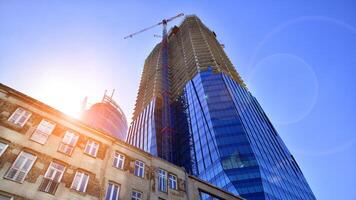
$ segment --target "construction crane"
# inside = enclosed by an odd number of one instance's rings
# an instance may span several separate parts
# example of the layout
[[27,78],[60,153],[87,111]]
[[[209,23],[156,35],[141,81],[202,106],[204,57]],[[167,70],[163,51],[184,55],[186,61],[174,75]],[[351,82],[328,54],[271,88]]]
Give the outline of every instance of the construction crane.
[[181,13],[177,15],[168,19],[164,19],[160,22],[156,24],[149,27],[143,29],[137,32],[131,34],[123,38],[126,39],[131,38],[136,35],[151,29],[156,27],[157,26],[163,25],[163,34],[164,32],[168,33],[165,30],[167,26],[167,23],[177,18],[184,16],[184,15],[185,14]]
[[162,103],[162,123],[161,134],[162,140],[161,157],[166,160],[172,162],[173,160],[172,138],[173,134],[170,103],[169,90],[170,84],[169,80],[168,63],[169,60],[168,55],[168,44],[167,27],[167,23],[177,18],[184,16],[185,14],[181,13],[177,15],[168,19],[164,19],[160,22],[156,24],[129,35],[123,38],[126,39],[131,38],[136,35],[161,25],[163,26],[162,37],[161,47],[162,69],[162,87],[161,91]]

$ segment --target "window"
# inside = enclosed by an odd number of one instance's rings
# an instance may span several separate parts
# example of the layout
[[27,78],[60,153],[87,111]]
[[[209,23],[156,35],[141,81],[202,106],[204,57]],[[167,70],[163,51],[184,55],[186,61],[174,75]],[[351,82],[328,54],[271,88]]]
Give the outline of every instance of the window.
[[109,183],[108,186],[108,187],[105,200],[117,200],[119,199],[120,187],[119,185],[113,183]]
[[220,198],[218,198],[208,193],[201,191],[199,191],[199,199],[203,200],[207,199],[212,200],[220,200]]
[[73,132],[67,131],[66,132],[63,138],[63,139],[58,148],[58,151],[64,153],[68,155],[71,155],[75,147],[79,137],[75,134]]
[[1,142],[0,143],[0,155],[1,157],[6,150],[8,146],[8,144]]
[[168,175],[169,179],[169,188],[172,189],[177,190],[177,177],[174,175],[170,174]]
[[41,144],[45,144],[49,136],[52,132],[55,126],[55,124],[44,119],[43,119],[37,127],[33,134],[32,133],[31,139]]
[[37,157],[35,155],[25,152],[22,151],[16,159],[15,161],[5,175],[5,178],[9,179],[22,183],[24,180],[28,172],[29,172]]
[[0,200],[13,200],[12,196],[8,195],[0,194]]
[[86,190],[87,184],[89,179],[89,175],[83,172],[79,172],[77,171],[75,175],[74,180],[73,180],[71,188],[81,192],[85,192]]
[[158,177],[158,186],[159,191],[166,192],[167,192],[167,172],[165,170],[159,169],[158,172],[159,176]]
[[134,175],[138,176],[143,178],[144,176],[144,163],[142,161],[136,160],[135,163]]
[[30,112],[25,110],[21,108],[17,108],[15,112],[12,114],[8,120],[10,122],[17,125],[22,126],[20,127],[24,126],[28,119],[30,118],[31,114]]
[[140,191],[133,190],[131,196],[131,200],[142,200],[142,195],[143,197],[142,192],[138,192]]
[[65,168],[65,166],[61,164],[55,162],[51,162],[50,166],[49,166],[45,175],[39,188],[40,191],[46,192],[52,194],[54,194],[60,182],[64,172]]
[[115,152],[114,160],[114,164],[113,162],[114,167],[121,169],[123,169],[124,166],[125,156],[119,153]]
[[97,142],[90,140],[89,140],[86,145],[85,150],[84,152],[92,156],[96,157],[98,149],[99,149],[99,144]]

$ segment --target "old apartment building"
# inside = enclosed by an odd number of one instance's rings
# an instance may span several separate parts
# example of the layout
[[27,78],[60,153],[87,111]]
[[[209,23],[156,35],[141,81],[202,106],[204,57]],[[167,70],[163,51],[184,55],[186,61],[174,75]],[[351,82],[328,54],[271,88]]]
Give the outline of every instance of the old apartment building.
[[185,199],[190,200],[211,198],[218,199],[243,199],[222,190],[186,173],[183,169],[161,159],[153,156],[112,136],[96,130],[34,99],[4,85],[0,84],[0,199],[33,199],[44,200],[48,199],[75,200],[86,199],[90,200],[103,199],[107,200],[128,199],[136,200],[145,199],[163,200],[174,199]]

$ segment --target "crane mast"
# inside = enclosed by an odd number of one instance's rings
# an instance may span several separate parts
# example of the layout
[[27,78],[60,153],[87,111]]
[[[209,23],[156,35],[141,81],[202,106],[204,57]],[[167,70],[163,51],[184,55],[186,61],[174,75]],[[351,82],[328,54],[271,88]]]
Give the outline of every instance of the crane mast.
[[173,135],[171,115],[170,102],[169,88],[170,86],[169,80],[168,63],[168,44],[167,27],[167,23],[164,19],[163,22],[162,43],[161,42],[162,48],[162,84],[161,94],[162,100],[162,127],[161,131],[162,143],[162,158],[169,161],[173,161],[172,144],[172,135]]
[[124,37],[124,39],[131,38],[135,35],[141,33],[157,26],[161,25],[163,26],[161,48],[161,57],[162,77],[161,90],[160,94],[162,99],[162,126],[160,131],[162,140],[161,145],[161,157],[168,161],[173,161],[172,143],[173,129],[172,125],[171,110],[170,94],[169,90],[170,88],[169,73],[169,69],[168,40],[167,27],[167,23],[179,17],[184,16],[184,14],[182,13],[168,19],[164,19],[157,24],[144,29]]

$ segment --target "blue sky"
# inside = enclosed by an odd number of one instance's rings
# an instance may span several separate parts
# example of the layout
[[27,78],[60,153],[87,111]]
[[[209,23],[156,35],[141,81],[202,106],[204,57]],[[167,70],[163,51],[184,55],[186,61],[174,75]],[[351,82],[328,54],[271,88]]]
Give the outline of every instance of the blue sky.
[[[94,103],[100,99],[105,89],[116,89],[115,98],[130,119],[132,113],[144,60],[159,39],[152,36],[161,33],[161,28],[152,29],[130,40],[122,40],[126,35],[181,12],[198,15],[209,28],[215,31],[220,42],[225,45],[225,50],[250,90],[257,98],[288,147],[297,160],[311,187],[318,199],[356,199],[355,187],[356,183],[356,83],[356,3],[352,1],[212,1],[96,1],[36,0],[10,1],[0,0],[0,82],[42,101],[71,115],[77,115],[83,96],[89,96],[89,102]],[[182,19],[178,19],[171,25],[180,23]]]

